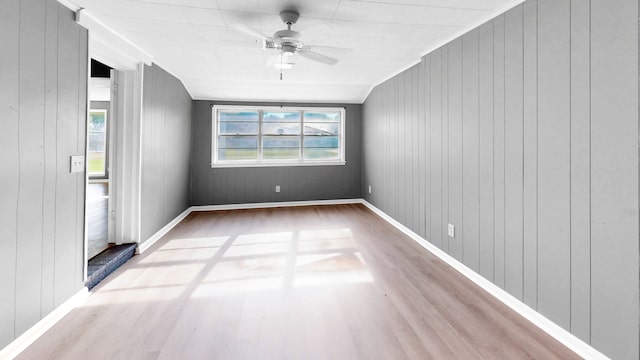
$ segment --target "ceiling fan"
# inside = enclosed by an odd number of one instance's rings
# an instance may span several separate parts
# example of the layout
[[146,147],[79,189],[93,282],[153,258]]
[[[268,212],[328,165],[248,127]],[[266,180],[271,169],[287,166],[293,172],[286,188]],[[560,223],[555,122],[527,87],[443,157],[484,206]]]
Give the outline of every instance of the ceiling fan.
[[313,48],[322,48],[342,50],[350,50],[346,49],[327,46],[306,45],[302,42],[300,33],[291,29],[292,25],[296,23],[300,15],[296,10],[283,10],[279,15],[282,21],[287,25],[286,29],[275,32],[273,36],[266,36],[241,24],[237,24],[232,26],[237,30],[254,37],[261,39],[263,49],[271,49],[280,51],[275,57],[279,59],[278,63],[271,61],[266,65],[275,65],[277,69],[290,68],[294,65],[288,62],[288,57],[297,54],[308,59],[328,65],[335,65],[339,59],[310,50]]

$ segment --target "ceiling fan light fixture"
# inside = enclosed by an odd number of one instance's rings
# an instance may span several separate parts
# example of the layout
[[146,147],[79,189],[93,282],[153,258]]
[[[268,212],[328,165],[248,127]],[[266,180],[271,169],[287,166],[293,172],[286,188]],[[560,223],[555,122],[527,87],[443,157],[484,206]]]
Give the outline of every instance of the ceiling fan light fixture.
[[297,51],[298,50],[296,46],[291,44],[282,44],[282,54],[286,56],[289,55],[294,55]]
[[294,64],[292,63],[276,63],[275,65],[275,69],[284,70],[289,70],[293,69]]

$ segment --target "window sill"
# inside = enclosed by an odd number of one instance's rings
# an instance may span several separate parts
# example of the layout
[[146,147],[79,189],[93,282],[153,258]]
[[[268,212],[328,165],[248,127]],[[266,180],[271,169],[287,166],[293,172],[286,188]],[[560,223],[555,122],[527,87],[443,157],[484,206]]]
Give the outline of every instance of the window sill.
[[265,167],[286,167],[309,166],[339,166],[346,165],[346,161],[334,161],[328,162],[278,162],[246,163],[217,163],[211,164],[211,168],[242,168]]

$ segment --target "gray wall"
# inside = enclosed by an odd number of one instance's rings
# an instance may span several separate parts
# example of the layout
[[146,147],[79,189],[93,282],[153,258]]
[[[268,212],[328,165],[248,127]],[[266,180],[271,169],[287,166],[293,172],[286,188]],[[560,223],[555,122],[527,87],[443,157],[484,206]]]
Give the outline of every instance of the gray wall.
[[6,345],[83,287],[84,229],[84,173],[70,173],[70,154],[84,154],[87,86],[87,32],[75,23],[73,13],[52,0],[3,0],[0,15],[0,120],[2,124],[0,137],[0,349]]
[[193,101],[180,81],[157,65],[144,67],[143,86],[143,115],[141,121],[142,142],[141,147],[141,216],[140,223],[141,241],[145,241],[189,206],[189,191],[191,122]]
[[[362,192],[366,199],[475,271],[607,355],[616,359],[637,359],[639,355],[638,108],[638,1],[530,0],[425,56],[418,64],[375,88],[365,102],[363,113],[363,173]],[[456,225],[456,239],[446,237],[447,222]]]
[[[311,104],[277,104],[277,105],[306,106],[346,106],[345,141],[346,166],[305,166],[238,168],[211,168],[212,116],[212,107],[215,103],[208,101],[196,101],[193,127],[191,205],[200,205],[288,201],[351,198],[360,198],[361,150],[361,105]],[[262,103],[241,103],[245,105],[276,105]],[[281,193],[275,193],[275,185],[281,185]]]

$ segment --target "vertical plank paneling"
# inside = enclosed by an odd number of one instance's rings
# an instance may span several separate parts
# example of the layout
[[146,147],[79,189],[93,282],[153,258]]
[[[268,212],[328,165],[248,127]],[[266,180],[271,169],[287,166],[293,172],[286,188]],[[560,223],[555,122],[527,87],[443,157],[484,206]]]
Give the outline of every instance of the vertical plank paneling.
[[591,225],[590,212],[590,105],[589,93],[590,79],[589,69],[590,65],[589,22],[590,1],[572,0],[571,5],[571,134],[571,274],[571,305],[571,332],[586,342],[590,342],[590,229]]
[[523,8],[521,4],[505,14],[505,290],[522,301],[523,295],[523,136]]
[[[176,138],[176,133],[170,132],[168,123],[173,115],[172,112],[177,110],[181,104],[169,105],[172,99],[177,99],[177,89],[171,85],[168,78],[168,74],[164,73],[159,76],[159,83],[157,88],[166,90],[157,94],[158,98],[157,109],[159,113],[158,132],[158,137],[156,141],[156,153],[162,165],[166,170],[169,159],[167,148],[175,154],[180,147],[180,145]],[[172,219],[165,220],[168,216],[169,208],[172,204],[171,198],[177,194],[181,193],[183,188],[177,182],[170,192],[167,186],[168,182],[174,181],[171,176],[160,176],[159,183],[160,188],[163,193],[171,192],[171,195],[162,197],[161,206],[158,207],[159,216],[158,221],[159,229]],[[177,167],[173,171],[179,169],[179,163],[176,163]]]
[[419,169],[419,194],[418,198],[420,209],[419,217],[420,229],[419,235],[428,240],[428,220],[429,202],[427,197],[429,186],[427,144],[429,137],[427,131],[427,114],[426,109],[428,102],[426,87],[428,83],[428,72],[426,72],[428,57],[423,57],[420,64],[417,82],[418,92],[417,100],[419,109],[418,118],[418,129],[417,133],[418,139],[418,151],[419,157],[417,165]]
[[494,140],[494,251],[494,280],[495,284],[503,288],[505,287],[505,18],[503,14],[494,20]]
[[[375,146],[367,147],[375,149],[373,153],[376,157],[372,158],[366,154],[363,153],[364,157],[369,159],[368,163],[375,168],[371,173],[374,177],[373,179],[369,179],[368,184],[372,186],[372,192],[370,196],[374,203],[382,205],[382,200],[381,196],[383,189],[383,181],[384,173],[382,173],[384,157],[384,136],[382,136],[384,114],[383,110],[384,99],[382,95],[383,83],[375,88],[375,102],[372,107],[372,110],[376,115],[371,118],[375,120],[366,124],[370,127],[366,134],[374,134],[374,139],[364,139],[372,143],[375,139],[380,142]],[[374,161],[375,158],[379,161]],[[365,124],[363,121],[363,127]]]
[[[371,158],[363,157],[362,159],[361,170],[360,189],[361,187],[362,198],[371,203],[371,198],[367,190],[367,186],[369,182],[373,177],[370,173],[371,170],[369,164]],[[363,148],[370,148],[369,141],[373,138],[373,134],[367,134],[368,129],[365,125],[361,129],[363,138],[362,145]],[[373,105],[373,102],[363,104],[363,109],[362,115],[364,118],[368,118],[373,117],[372,114],[371,109]],[[371,93],[369,94],[374,100],[377,87],[372,89]]]
[[416,221],[419,212],[417,184],[419,180],[419,168],[417,167],[418,145],[416,141],[417,128],[416,100],[417,92],[414,85],[417,79],[417,66],[413,66],[408,73],[407,82],[405,89],[407,96],[407,112],[409,115],[409,124],[406,131],[408,138],[406,146],[407,160],[407,165],[406,180],[408,184],[407,189],[407,200],[410,205],[409,212],[407,215],[408,222],[415,233],[419,233],[419,227]]
[[391,161],[393,172],[391,176],[391,182],[390,186],[391,196],[390,200],[391,204],[391,213],[393,217],[397,219],[399,215],[399,209],[400,201],[399,197],[400,189],[399,185],[400,179],[399,171],[400,169],[399,149],[400,143],[399,138],[400,134],[399,129],[399,110],[400,106],[399,97],[399,84],[400,80],[398,76],[395,76],[392,81],[390,103],[392,111],[390,115],[390,121],[389,126],[391,129]]
[[379,96],[379,106],[378,108],[379,120],[376,132],[380,141],[378,153],[379,157],[379,161],[376,167],[377,171],[378,181],[372,191],[373,195],[377,202],[381,207],[385,207],[385,200],[384,196],[386,189],[386,173],[385,169],[389,169],[386,163],[388,156],[387,144],[388,140],[384,134],[386,134],[386,112],[388,111],[386,107],[388,100],[386,96],[386,83],[379,86],[378,98]]
[[[391,134],[390,118],[392,113],[391,102],[391,88],[393,79],[389,79],[383,86],[383,126],[382,126],[385,136],[383,136],[384,151],[382,159],[382,164],[385,169],[392,169],[391,140]],[[391,171],[383,171],[382,179],[383,179],[381,191],[382,191],[381,201],[382,209],[389,214],[391,213],[390,203],[391,191]]]
[[387,158],[387,149],[386,145],[388,140],[384,134],[386,130],[385,117],[386,119],[386,105],[387,101],[386,96],[386,83],[379,85],[377,94],[379,101],[377,109],[377,122],[376,129],[373,130],[377,135],[376,139],[379,140],[377,153],[378,157],[378,162],[376,165],[376,174],[377,178],[375,182],[372,181],[372,197],[382,208],[384,207],[385,173],[383,170],[387,168],[387,164],[385,162]]
[[77,177],[83,178],[83,173],[69,173],[69,156],[76,153],[78,137],[78,122],[86,119],[86,113],[78,115],[78,103],[79,95],[78,82],[78,54],[80,50],[79,37],[79,27],[75,24],[73,13],[65,8],[61,8],[59,12],[58,47],[58,90],[57,137],[58,141],[57,156],[58,169],[57,176],[56,203],[55,263],[54,270],[55,278],[54,305],[58,306],[69,298],[78,288],[74,285],[79,279],[75,279],[76,251],[77,201]]
[[[196,199],[195,194],[199,194],[204,198],[211,199],[211,195],[209,192],[210,187],[206,185],[206,179],[199,176],[194,176],[198,167],[203,166],[209,166],[211,151],[210,147],[207,151],[198,152],[192,151],[190,172],[191,176],[191,180],[190,203],[196,205],[200,199]],[[212,114],[212,109],[210,103],[204,102],[196,102],[194,105],[194,114],[192,122],[192,128],[207,129],[210,131],[206,134],[212,134],[212,130],[211,125],[206,125],[211,123],[211,114],[209,119],[196,117],[195,115],[201,113],[207,113]],[[192,131],[191,140],[194,147],[206,149],[206,142],[204,136],[212,137],[209,135],[205,135],[204,131]]]
[[411,85],[412,67],[402,72],[403,76],[402,82],[403,104],[404,119],[403,134],[402,138],[406,139],[402,143],[402,150],[400,155],[403,159],[404,165],[404,170],[402,173],[402,180],[401,185],[404,189],[403,198],[404,196],[404,206],[400,205],[403,209],[405,222],[411,230],[415,229],[412,218],[413,206],[413,200],[416,196],[411,196],[412,185],[413,181],[413,174],[411,164],[413,160],[413,151],[411,151],[411,147],[413,140],[411,132],[413,119],[411,112]]
[[[362,149],[375,149],[372,145],[373,140],[379,138],[376,129],[380,127],[375,125],[379,122],[379,117],[373,114],[379,114],[379,109],[380,103],[379,92],[380,84],[372,89],[371,97],[372,95],[372,101],[363,104],[363,118],[376,119],[375,123],[362,123],[361,131],[362,133]],[[368,193],[368,185],[374,186],[379,179],[377,171],[377,167],[370,156],[366,156],[362,153],[362,193],[367,201],[374,204],[376,198],[373,193]],[[379,146],[374,151],[373,155],[380,157]]]
[[393,153],[392,144],[393,146],[393,129],[391,125],[391,117],[393,112],[392,101],[393,78],[389,80],[384,88],[384,100],[385,98],[384,107],[384,133],[387,134],[385,141],[385,150],[383,163],[385,168],[391,170],[384,172],[383,192],[382,197],[383,201],[382,203],[385,210],[388,214],[392,214],[392,208],[391,204],[392,198],[392,178],[393,174],[391,174],[393,167],[392,159]]
[[479,28],[479,123],[479,210],[479,273],[489,280],[493,281],[494,269],[494,167],[493,163],[494,113],[494,96],[493,42],[493,22],[489,22]]
[[380,85],[379,94],[380,104],[378,108],[379,113],[379,118],[377,134],[380,141],[380,149],[378,152],[379,158],[379,162],[377,165],[377,173],[379,181],[372,190],[378,204],[380,204],[381,208],[385,208],[385,195],[387,183],[386,180],[388,165],[385,161],[388,161],[388,140],[386,134],[388,134],[386,124],[387,113],[388,111],[387,106],[388,102],[387,93],[387,86],[386,83]]
[[45,52],[45,103],[43,148],[44,152],[44,172],[43,205],[42,213],[43,218],[42,237],[42,285],[41,314],[48,314],[54,307],[54,265],[55,261],[54,252],[54,243],[51,239],[51,235],[55,233],[56,224],[55,223],[56,215],[55,211],[56,197],[57,167],[58,167],[56,155],[57,143],[56,133],[58,104],[57,99],[57,88],[58,84],[57,73],[58,66],[57,61],[57,43],[58,13],[59,5],[55,2],[47,1]]
[[397,187],[398,191],[397,198],[397,219],[401,222],[407,224],[406,213],[407,206],[406,189],[406,165],[407,155],[405,148],[407,141],[406,127],[407,122],[406,109],[406,103],[407,95],[405,91],[406,86],[407,71],[404,71],[396,76],[397,80],[397,114],[398,114],[397,123],[398,136],[395,138],[396,142],[397,152],[394,158],[398,166],[397,179]]
[[539,143],[544,145],[539,148],[539,156],[538,233],[539,237],[538,256],[538,310],[543,314],[566,329],[570,326],[570,219],[570,146],[570,46],[569,42],[570,30],[570,0],[540,0],[538,8],[539,14],[539,41],[546,45],[539,48],[539,101]]
[[[375,182],[378,178],[377,169],[375,166],[371,156],[364,156],[363,153],[362,162],[363,160],[362,167],[363,171],[362,180],[362,193],[367,201],[371,203],[375,203],[375,197],[372,192],[371,195],[368,191],[368,185],[375,186]],[[376,124],[372,122],[362,124],[362,148],[371,149],[374,151],[373,155],[379,157],[379,146],[376,150],[372,145],[373,140],[378,138],[376,131],[375,133]],[[379,108],[380,100],[378,95],[380,86],[379,85],[372,89],[371,98],[372,96],[372,101],[363,104],[363,118],[374,119],[376,123],[380,121],[375,114],[379,113],[378,106]]]
[[3,289],[0,299],[0,349],[29,328],[79,289],[82,282],[84,229],[83,225],[84,191],[84,173],[69,174],[69,155],[84,153],[84,146],[78,147],[79,139],[85,139],[84,124],[86,120],[86,66],[78,63],[78,58],[87,54],[87,33],[75,23],[72,12],[52,0],[4,1],[0,21],[0,45],[4,51],[0,59],[0,115],[4,126],[0,134],[0,198],[0,213],[2,220],[0,228],[0,264],[0,283]]
[[3,287],[0,299],[0,348],[4,347],[14,338],[15,324],[16,248],[17,214],[16,210],[18,198],[20,158],[19,153],[18,135],[20,122],[19,107],[19,23],[20,1],[3,1],[3,8],[0,14],[0,45],[3,50],[3,54],[0,59],[0,115],[3,125],[0,135],[0,194],[0,240],[0,254],[4,254],[0,263],[0,283]]
[[[375,204],[381,204],[380,196],[382,189],[382,182],[383,174],[381,170],[383,167],[381,163],[384,158],[384,150],[383,146],[384,140],[384,136],[382,136],[383,104],[383,99],[381,95],[381,89],[383,85],[379,85],[375,88],[374,99],[375,99],[370,111],[373,112],[371,117],[375,122],[367,122],[368,129],[366,133],[363,132],[363,140],[373,144],[373,140],[378,140],[381,142],[376,146],[370,146],[366,149],[374,149],[373,155],[376,157],[365,156],[368,162],[369,166],[374,168],[369,173],[373,175],[373,178],[369,179],[366,185],[372,185],[372,193],[369,195]],[[374,138],[372,139],[366,139],[365,134],[373,134]],[[363,129],[365,125],[363,121]],[[374,159],[378,159],[377,163]]]
[[395,167],[393,188],[394,194],[393,198],[394,218],[399,219],[401,215],[405,215],[401,209],[405,207],[403,199],[400,195],[404,193],[404,180],[402,174],[404,171],[404,161],[402,151],[404,147],[403,143],[405,139],[402,132],[404,130],[403,117],[403,111],[404,113],[402,98],[403,100],[403,81],[402,74],[399,74],[394,77],[394,99],[393,104],[394,108],[392,126],[394,129],[395,135],[393,139],[394,141],[394,145],[393,162]]
[[[188,207],[190,180],[187,164],[191,155],[191,131],[192,101],[181,82],[158,66],[144,66],[143,119],[142,125],[143,131],[142,145],[141,206],[142,211],[141,226],[141,240],[145,241],[152,235]],[[224,196],[228,194],[245,194],[233,189],[247,179],[237,176],[223,180],[229,190],[219,195]],[[205,128],[210,129],[205,121],[199,121]],[[212,113],[207,108],[209,119]],[[210,151],[210,147],[206,146],[206,151]],[[166,194],[159,198],[158,194]]]
[[162,185],[165,172],[163,154],[161,145],[164,140],[162,130],[164,103],[161,97],[163,93],[172,90],[163,88],[161,71],[155,66],[144,66],[143,103],[141,157],[142,170],[141,175],[141,212],[140,227],[141,241],[145,240],[153,234],[158,220],[162,218],[162,213],[164,205],[164,198],[158,198],[156,194],[163,192]]
[[420,165],[425,168],[424,173],[424,196],[423,194],[425,213],[425,239],[435,244],[434,240],[431,236],[432,220],[431,212],[432,213],[431,203],[432,199],[431,186],[432,161],[431,154],[431,121],[432,111],[431,94],[432,88],[431,67],[432,55],[429,54],[424,57],[422,62],[423,66],[423,86],[422,84],[424,102],[423,111],[423,130],[420,134],[424,134],[423,142],[424,160]]
[[[348,120],[347,125],[347,132],[345,135],[355,140],[350,141],[351,145],[347,145],[348,152],[344,155],[350,160],[347,170],[341,170],[341,183],[346,185],[341,187],[342,191],[340,196],[346,198],[351,198],[356,197],[362,194],[359,182],[362,171],[363,150],[362,135],[362,120],[363,116],[361,104],[350,104],[344,106],[346,112],[351,115],[345,115]],[[320,171],[325,171],[321,169]],[[331,197],[331,192],[329,192]]]
[[423,170],[421,161],[422,155],[421,142],[425,139],[420,137],[421,125],[422,121],[419,102],[421,92],[419,86],[422,73],[422,62],[414,67],[414,72],[411,78],[412,82],[411,86],[412,92],[412,114],[413,122],[411,134],[412,134],[412,144],[411,151],[413,155],[412,164],[412,169],[413,173],[412,180],[412,189],[411,196],[413,199],[413,211],[412,215],[414,227],[414,231],[424,238],[423,223],[423,197],[424,195],[422,190],[424,185]]
[[379,106],[378,108],[379,120],[376,132],[380,141],[380,148],[378,152],[379,158],[377,166],[377,173],[379,181],[375,185],[372,191],[377,202],[378,205],[379,203],[383,208],[385,200],[384,195],[386,185],[385,181],[386,175],[385,169],[388,169],[386,162],[388,156],[387,147],[386,145],[388,140],[386,136],[386,121],[385,123],[387,109],[386,108],[387,103],[386,92],[386,84],[381,84],[379,90]]
[[45,24],[46,4],[41,1],[21,1],[19,17],[20,21],[20,91],[20,123],[18,131],[18,139],[20,166],[19,172],[20,186],[18,192],[17,220],[16,283],[16,333],[22,333],[40,319],[42,244],[42,207],[43,203],[44,157],[42,142],[44,134],[44,74]]
[[[372,128],[367,132],[375,134],[375,138],[369,141],[377,141],[377,146],[373,146],[374,150],[373,154],[376,158],[371,159],[368,154],[363,152],[364,158],[370,158],[369,163],[375,163],[373,173],[376,178],[369,180],[368,185],[372,185],[372,190],[371,197],[375,204],[379,205],[381,209],[383,205],[384,177],[385,162],[385,145],[386,139],[383,135],[384,127],[385,110],[384,106],[385,104],[384,89],[385,85],[384,83],[377,86],[375,96],[376,102],[372,108],[376,115],[371,119],[375,119],[366,124]],[[365,122],[363,120],[363,127]]]
[[[390,121],[376,131],[377,141],[368,141],[363,153],[366,159],[387,137],[391,151],[378,168],[380,178],[395,173],[399,162],[406,171],[396,180],[406,185],[405,204],[392,202],[397,181],[382,184],[380,203],[389,203],[407,215],[424,205],[425,238],[540,312],[612,358],[638,358],[639,314],[638,173],[638,2],[627,0],[614,4],[601,0],[530,0],[423,57],[417,73],[412,68],[380,85],[392,96],[370,97],[366,101],[384,102],[384,115],[368,113],[363,121],[385,118]],[[406,137],[413,131],[426,134],[424,151],[419,145],[417,154],[395,149],[398,144],[416,142]],[[418,122],[414,124],[407,97],[415,91],[408,83],[411,78],[418,78]],[[410,201],[415,183],[405,177],[421,178],[424,164],[424,192],[417,204]],[[456,239],[446,237],[447,222],[456,224]],[[394,134],[394,121],[404,118],[403,129]],[[405,216],[403,223],[413,229],[415,221]],[[417,155],[420,171],[413,170]]]
[[441,68],[441,83],[438,89],[439,93],[439,98],[441,102],[441,115],[442,121],[441,128],[441,132],[438,136],[441,142],[441,159],[440,163],[441,167],[439,170],[441,175],[441,222],[431,225],[439,227],[442,245],[442,249],[449,253],[449,240],[447,234],[447,225],[449,222],[449,133],[449,93],[448,89],[449,69],[449,46],[445,46],[442,51]]
[[529,0],[523,4],[524,8],[524,41],[524,140],[523,145],[524,149],[523,228],[523,301],[535,310],[537,306],[537,180],[537,170],[538,166],[537,157],[538,148],[537,131],[537,116],[538,112],[537,93],[537,49],[538,45],[537,38],[537,0]]
[[413,193],[413,183],[415,179],[413,175],[413,157],[414,153],[413,148],[413,121],[414,119],[412,111],[413,98],[412,89],[413,67],[405,71],[404,86],[404,93],[405,99],[404,103],[405,119],[405,125],[404,132],[406,141],[404,143],[403,154],[405,165],[404,170],[404,176],[405,190],[404,195],[406,204],[405,209],[405,218],[409,228],[415,232],[415,226],[413,222],[413,215],[415,212],[413,205],[415,197]]
[[449,218],[449,222],[456,227],[455,238],[448,237],[449,247],[449,254],[458,260],[462,261],[464,238],[463,215],[463,199],[464,195],[463,191],[463,139],[462,106],[463,102],[462,75],[462,39],[458,38],[448,45],[448,113],[449,145],[448,160],[449,176],[448,180]]
[[464,264],[475,271],[479,272],[479,178],[479,45],[479,33],[477,29],[471,31],[462,37],[462,82],[463,86],[462,105],[462,149],[463,165],[462,170],[463,200],[462,213],[463,211],[462,233],[464,234],[463,259]]
[[[77,72],[78,90],[77,107],[78,111],[76,153],[86,155],[87,148],[86,144],[87,132],[86,126],[87,126],[88,83],[87,79],[90,73],[88,68],[89,64],[88,41],[88,30],[79,27],[78,36],[76,40],[79,46],[78,53],[78,65]],[[75,261],[74,266],[75,270],[75,274],[74,278],[69,280],[73,283],[74,290],[84,286],[84,275],[85,264],[88,259],[85,258],[85,241],[84,237],[85,231],[85,190],[86,180],[84,173],[76,174],[76,206],[75,247]]]
[[442,117],[442,95],[441,90],[443,79],[443,74],[441,69],[442,63],[442,50],[435,50],[431,56],[431,67],[430,72],[431,84],[430,91],[431,95],[430,138],[430,182],[431,188],[430,195],[431,209],[430,213],[431,217],[430,226],[430,241],[435,245],[441,248],[443,247],[443,239],[440,226],[442,219],[441,207],[443,194],[442,189],[442,179],[441,175],[442,167],[442,150],[441,145]]
[[591,23],[591,310],[591,343],[611,358],[639,359],[639,329],[638,312],[640,308],[639,300],[638,197],[638,0],[617,1],[613,7],[611,1],[591,0]]

